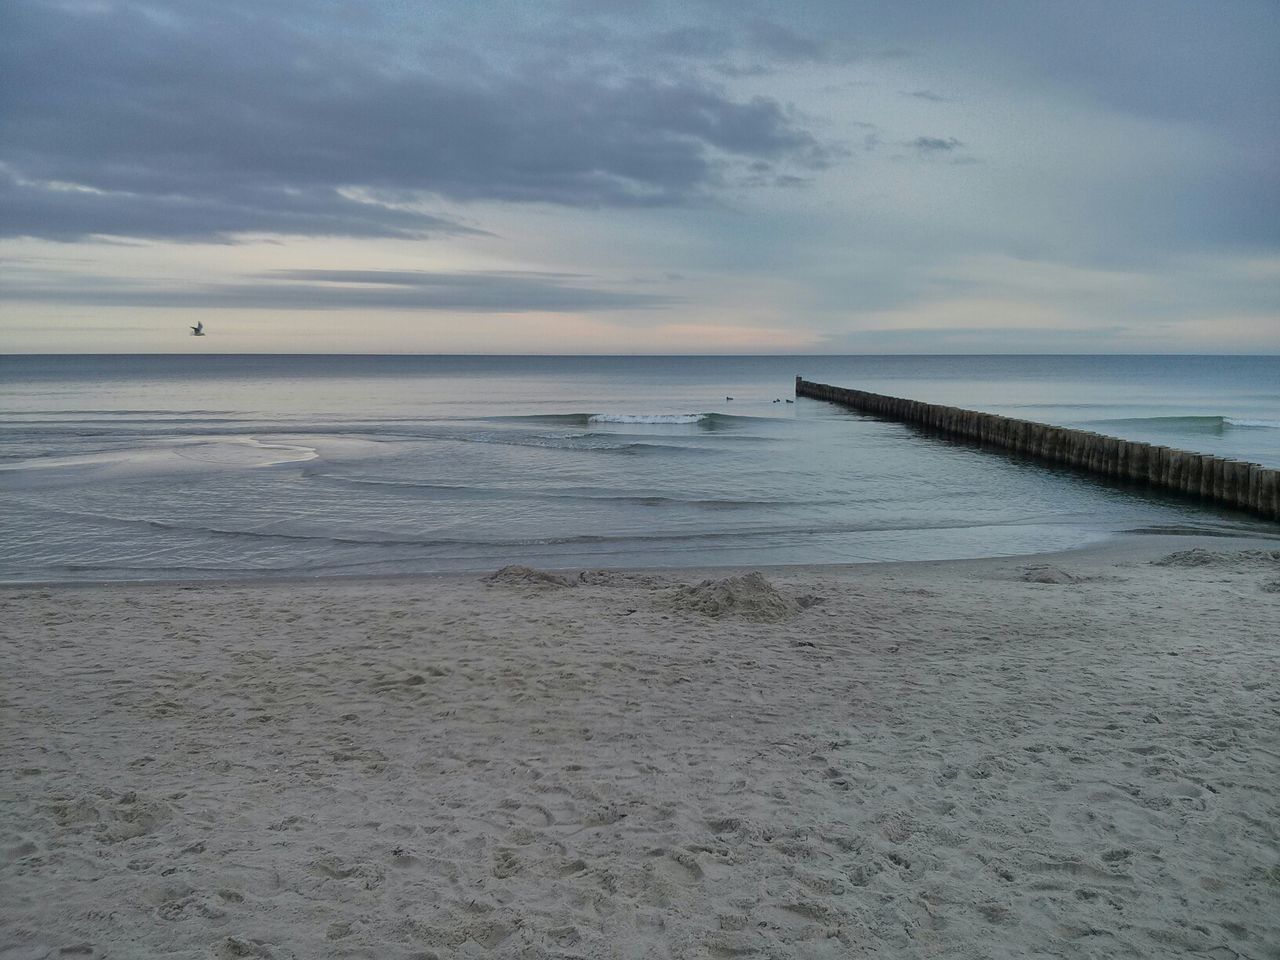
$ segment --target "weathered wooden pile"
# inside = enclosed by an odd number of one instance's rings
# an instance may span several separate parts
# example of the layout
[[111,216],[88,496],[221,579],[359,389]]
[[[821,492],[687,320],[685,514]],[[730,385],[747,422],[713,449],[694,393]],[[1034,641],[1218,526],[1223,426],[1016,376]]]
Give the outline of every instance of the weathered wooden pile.
[[836,402],[876,416],[919,425],[981,444],[987,444],[1044,461],[1078,468],[1110,479],[1143,483],[1253,513],[1271,520],[1280,520],[1280,471],[1256,464],[986,413],[811,382],[796,377],[796,395]]

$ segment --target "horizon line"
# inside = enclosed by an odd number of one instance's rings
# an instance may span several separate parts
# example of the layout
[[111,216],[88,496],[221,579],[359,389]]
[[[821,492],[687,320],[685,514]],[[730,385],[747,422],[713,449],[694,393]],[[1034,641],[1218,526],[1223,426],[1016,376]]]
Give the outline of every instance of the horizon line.
[[110,352],[84,351],[58,351],[0,352],[0,359],[31,357],[178,357],[189,358],[290,357],[467,358],[552,358],[663,359],[682,358],[737,359],[765,358],[834,359],[872,357],[1080,357],[1243,357],[1263,359],[1273,358],[1280,359],[1280,352],[1273,353],[1117,352],[985,352],[973,351],[938,353],[914,352],[801,353],[475,353],[456,352],[446,353],[407,353],[317,351],[297,352],[273,351],[211,352],[114,351]]

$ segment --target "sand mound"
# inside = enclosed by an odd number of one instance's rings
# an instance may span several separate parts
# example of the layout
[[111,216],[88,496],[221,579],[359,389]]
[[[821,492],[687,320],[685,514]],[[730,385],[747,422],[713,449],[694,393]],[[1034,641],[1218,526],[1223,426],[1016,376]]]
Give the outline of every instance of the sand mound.
[[1169,554],[1162,558],[1151,562],[1156,566],[1175,567],[1234,566],[1262,564],[1280,564],[1280,551],[1248,550],[1230,552],[1224,551],[1210,551],[1201,547]]
[[508,565],[485,578],[485,583],[518,586],[551,587],[570,587],[576,585],[576,579],[521,565]]
[[1021,578],[1024,582],[1047,584],[1072,584],[1081,582],[1084,578],[1072,574],[1060,568],[1052,566],[1036,566],[1025,569]]
[[757,571],[745,575],[716,580],[705,580],[695,585],[678,588],[670,599],[671,606],[680,611],[700,614],[714,618],[732,617],[761,622],[776,622],[791,618],[809,604],[783,594],[774,587]]

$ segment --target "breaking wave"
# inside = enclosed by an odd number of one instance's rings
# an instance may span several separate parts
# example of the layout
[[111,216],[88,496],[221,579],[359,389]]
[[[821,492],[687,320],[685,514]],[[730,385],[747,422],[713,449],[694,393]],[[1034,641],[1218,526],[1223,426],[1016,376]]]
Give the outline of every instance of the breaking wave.
[[1261,419],[1223,416],[1165,416],[1158,417],[1122,418],[1092,421],[1097,424],[1145,426],[1154,429],[1175,429],[1184,431],[1219,432],[1229,428],[1257,428],[1280,429],[1280,420]]
[[689,414],[593,414],[588,417],[588,423],[656,424],[691,424],[700,422],[707,418],[708,414],[691,413]]
[[1223,417],[1222,419],[1225,425],[1241,427],[1280,429],[1280,421],[1274,420],[1241,418]]
[[770,421],[775,418],[739,415],[711,412],[667,413],[632,413],[581,412],[561,414],[542,414],[488,417],[479,419],[496,423],[569,427],[587,427],[593,424],[672,425],[697,425],[701,428],[713,430]]

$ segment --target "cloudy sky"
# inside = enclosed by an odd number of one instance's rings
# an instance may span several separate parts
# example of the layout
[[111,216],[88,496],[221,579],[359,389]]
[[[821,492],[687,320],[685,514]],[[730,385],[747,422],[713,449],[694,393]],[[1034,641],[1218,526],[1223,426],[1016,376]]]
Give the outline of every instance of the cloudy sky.
[[[347,3],[340,0],[12,0],[0,5],[0,352],[294,351],[456,353],[1280,352],[1280,6],[1275,0],[919,2],[680,0]],[[202,319],[209,337],[185,336]]]

